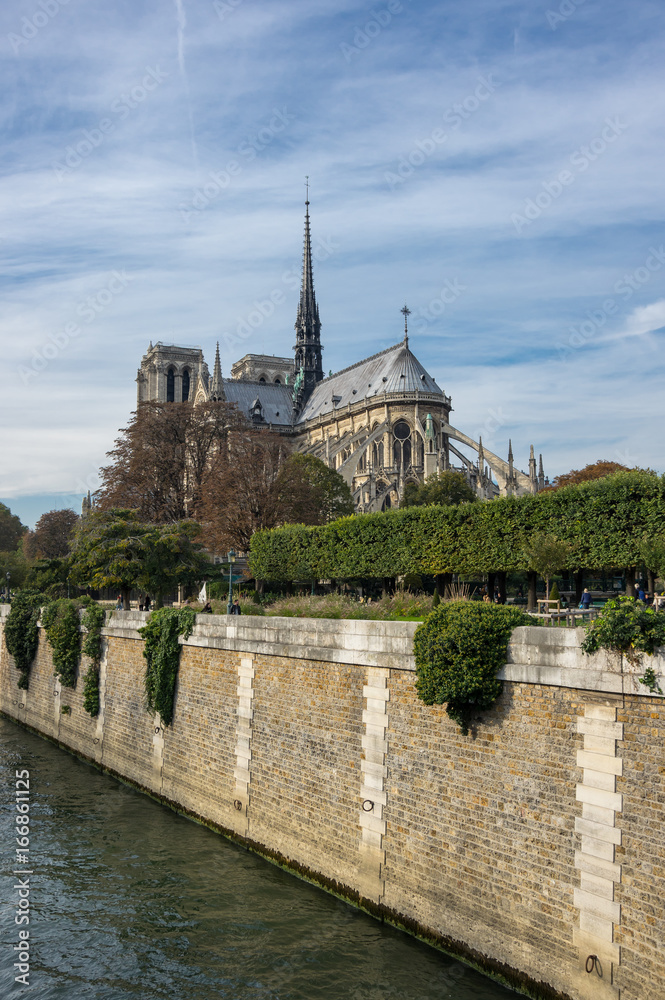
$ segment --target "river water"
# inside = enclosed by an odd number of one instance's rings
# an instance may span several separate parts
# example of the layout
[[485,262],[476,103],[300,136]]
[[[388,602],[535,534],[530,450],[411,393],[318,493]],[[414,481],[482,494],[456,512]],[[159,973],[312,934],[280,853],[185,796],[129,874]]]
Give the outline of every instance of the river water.
[[[2,891],[2,947],[0,996],[34,1000],[277,1000],[505,1000],[516,995],[456,961],[379,922],[210,831],[174,813],[0,717]],[[15,771],[30,771],[29,927],[15,925],[19,893],[16,887]],[[18,929],[29,929],[29,986],[14,982]]]

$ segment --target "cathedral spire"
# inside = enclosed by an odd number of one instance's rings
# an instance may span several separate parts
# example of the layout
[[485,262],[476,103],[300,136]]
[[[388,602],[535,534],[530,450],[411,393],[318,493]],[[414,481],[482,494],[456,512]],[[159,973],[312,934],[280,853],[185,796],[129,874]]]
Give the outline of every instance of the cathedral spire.
[[303,400],[309,395],[318,381],[323,380],[323,374],[320,338],[320,322],[314,289],[309,209],[309,186],[307,178],[307,186],[302,276],[300,298],[296,322],[295,369],[303,372],[302,389]]
[[224,399],[224,395],[222,374],[219,347],[219,342],[217,342],[216,349],[213,373],[210,390],[210,399],[214,401],[219,401]]

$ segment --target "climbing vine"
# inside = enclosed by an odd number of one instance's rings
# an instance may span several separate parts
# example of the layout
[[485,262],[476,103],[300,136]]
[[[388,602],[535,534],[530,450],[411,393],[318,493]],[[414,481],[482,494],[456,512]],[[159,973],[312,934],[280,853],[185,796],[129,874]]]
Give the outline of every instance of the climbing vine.
[[81,635],[79,605],[76,601],[65,598],[53,602],[46,606],[42,614],[42,621],[48,641],[52,648],[54,671],[64,687],[75,688],[77,669],[81,653]]
[[145,640],[143,655],[146,660],[145,684],[146,708],[153,714],[158,713],[164,726],[170,725],[173,718],[175,689],[181,650],[179,635],[187,639],[194,629],[196,613],[192,608],[163,608],[154,612],[145,626],[138,631]]
[[82,645],[82,653],[92,661],[89,668],[84,677],[83,704],[84,710],[93,717],[98,716],[100,707],[99,692],[99,675],[101,655],[101,633],[105,620],[105,611],[98,605],[94,603],[89,603],[84,613],[80,624],[88,630]]
[[20,674],[17,687],[28,690],[30,669],[38,648],[39,634],[38,624],[41,607],[49,601],[43,594],[32,590],[22,590],[13,598],[10,613],[5,621],[4,634],[8,651],[13,658],[16,667]]
[[502,683],[495,675],[506,662],[507,648],[513,628],[522,625],[534,625],[534,620],[516,608],[467,601],[441,603],[417,629],[414,639],[418,695],[425,704],[445,704],[447,713],[466,735],[473,715],[492,706],[502,692]]

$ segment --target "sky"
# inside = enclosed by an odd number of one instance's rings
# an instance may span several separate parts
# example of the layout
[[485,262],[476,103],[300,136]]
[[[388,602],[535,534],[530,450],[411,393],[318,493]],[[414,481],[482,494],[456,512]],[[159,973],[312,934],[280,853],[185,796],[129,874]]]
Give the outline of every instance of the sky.
[[601,458],[665,471],[665,436],[662,432],[665,316],[665,233],[663,207],[665,144],[665,8],[655,0],[624,4],[591,0],[431,0],[316,0],[8,0],[0,10],[2,106],[0,351],[2,360],[0,498],[29,525],[47,509],[78,505],[135,406],[137,368],[150,340],[202,347],[210,366],[219,339],[224,376],[244,353],[292,353],[303,235],[305,176],[309,176],[315,276],[326,371],[345,367],[402,339],[404,302],[410,307],[410,347],[453,400],[452,424],[505,458],[511,438],[517,466],[526,470],[532,442],[550,477]]

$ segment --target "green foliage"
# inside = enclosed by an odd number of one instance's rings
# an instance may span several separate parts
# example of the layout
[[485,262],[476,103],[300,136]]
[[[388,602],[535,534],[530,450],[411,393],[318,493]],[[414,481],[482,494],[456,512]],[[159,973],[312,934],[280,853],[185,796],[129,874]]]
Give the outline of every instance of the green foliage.
[[552,601],[560,601],[561,599],[559,591],[558,586],[555,581],[550,591],[549,598]]
[[4,636],[8,651],[13,658],[16,667],[20,672],[18,686],[22,689],[28,689],[29,672],[38,648],[39,634],[38,624],[41,608],[47,601],[42,594],[31,590],[20,591],[13,599],[10,613],[5,621]]
[[525,548],[525,559],[527,568],[536,572],[546,580],[547,594],[549,598],[549,580],[552,575],[566,567],[572,556],[572,545],[551,534],[541,532],[534,535]]
[[[28,582],[29,564],[26,560],[22,550],[22,545],[16,551],[4,551],[0,552],[0,592],[4,593],[4,589],[8,583],[12,592],[27,585],[35,589],[41,589]],[[7,573],[10,573],[10,581],[7,580]]]
[[342,476],[315,456],[293,453],[285,462],[279,472],[278,481],[279,489],[283,491],[290,507],[288,520],[308,524],[323,524],[354,513],[354,502],[350,488]]
[[583,652],[590,654],[602,648],[621,653],[632,662],[638,662],[640,653],[653,654],[656,647],[665,645],[665,612],[655,610],[630,597],[619,597],[606,603],[600,616],[589,625],[582,646]]
[[533,625],[533,619],[515,608],[467,601],[441,603],[416,631],[414,642],[417,675],[416,686],[420,698],[426,704],[446,704],[447,713],[466,735],[473,715],[492,706],[501,693],[502,685],[495,675],[506,662],[507,647],[513,628],[522,625]]
[[60,678],[62,686],[72,688],[76,687],[76,675],[81,653],[81,626],[78,602],[64,598],[48,604],[44,609],[42,615],[42,623],[52,650],[54,673]]
[[87,630],[82,645],[82,653],[92,661],[90,666],[84,677],[83,706],[86,712],[94,717],[98,715],[100,706],[99,695],[99,665],[101,657],[101,633],[105,620],[105,610],[94,602],[89,602],[81,620],[82,626]]
[[658,683],[656,674],[652,666],[645,669],[644,675],[637,679],[648,688],[652,694],[656,693],[663,694],[662,690]]
[[443,505],[457,505],[463,503],[472,503],[477,501],[477,495],[473,489],[468,483],[463,473],[451,470],[445,470],[429,477],[421,484],[409,483],[405,486],[402,507],[425,506],[434,504]]
[[295,525],[255,533],[251,542],[250,568],[255,578],[271,581],[309,581],[323,578],[344,579],[380,578],[412,572],[431,575],[445,573],[473,574],[500,571],[513,572],[531,569],[529,551],[537,535],[553,536],[561,545],[554,570],[629,568],[642,565],[641,546],[644,535],[658,536],[665,521],[665,479],[647,471],[618,472],[604,478],[533,495],[501,498],[484,503],[466,503],[455,506],[429,505],[344,518],[318,528]]
[[218,572],[202,551],[202,547],[196,540],[200,530],[196,522],[184,521],[158,526],[142,523],[134,511],[114,509],[109,511],[93,511],[80,522],[72,558],[72,579],[82,585],[98,589],[111,587],[120,589],[126,596],[133,587],[156,592],[159,604],[162,595],[180,584],[189,584],[216,577]]
[[647,570],[660,577],[665,578],[665,535],[645,534],[642,539],[639,546],[639,558]]
[[70,560],[65,558],[43,559],[33,564],[28,570],[26,580],[26,586],[41,591],[53,599],[57,599],[67,595],[67,581],[70,571]]
[[158,713],[164,726],[171,725],[173,717],[175,688],[179,664],[181,648],[178,640],[180,635],[187,639],[194,629],[196,613],[192,608],[163,608],[153,612],[146,625],[138,631],[144,639],[144,649],[143,654],[147,664],[145,675],[146,707],[153,714]]
[[95,717],[99,714],[100,705],[99,690],[99,665],[92,663],[84,677],[83,698],[83,705],[84,709],[90,716]]
[[295,596],[278,599],[266,609],[269,616],[315,618],[369,620],[395,620],[424,619],[431,611],[431,598],[426,595],[414,595],[404,591],[400,591],[370,603],[360,602],[349,596],[339,594]]
[[0,503],[0,551],[5,552],[11,552],[16,550],[22,537],[26,530],[26,528],[21,522],[18,516],[12,514],[10,509],[4,504]]
[[439,590],[435,590],[432,602],[432,608],[433,610],[439,606],[441,602],[440,601],[440,597],[438,591]]

